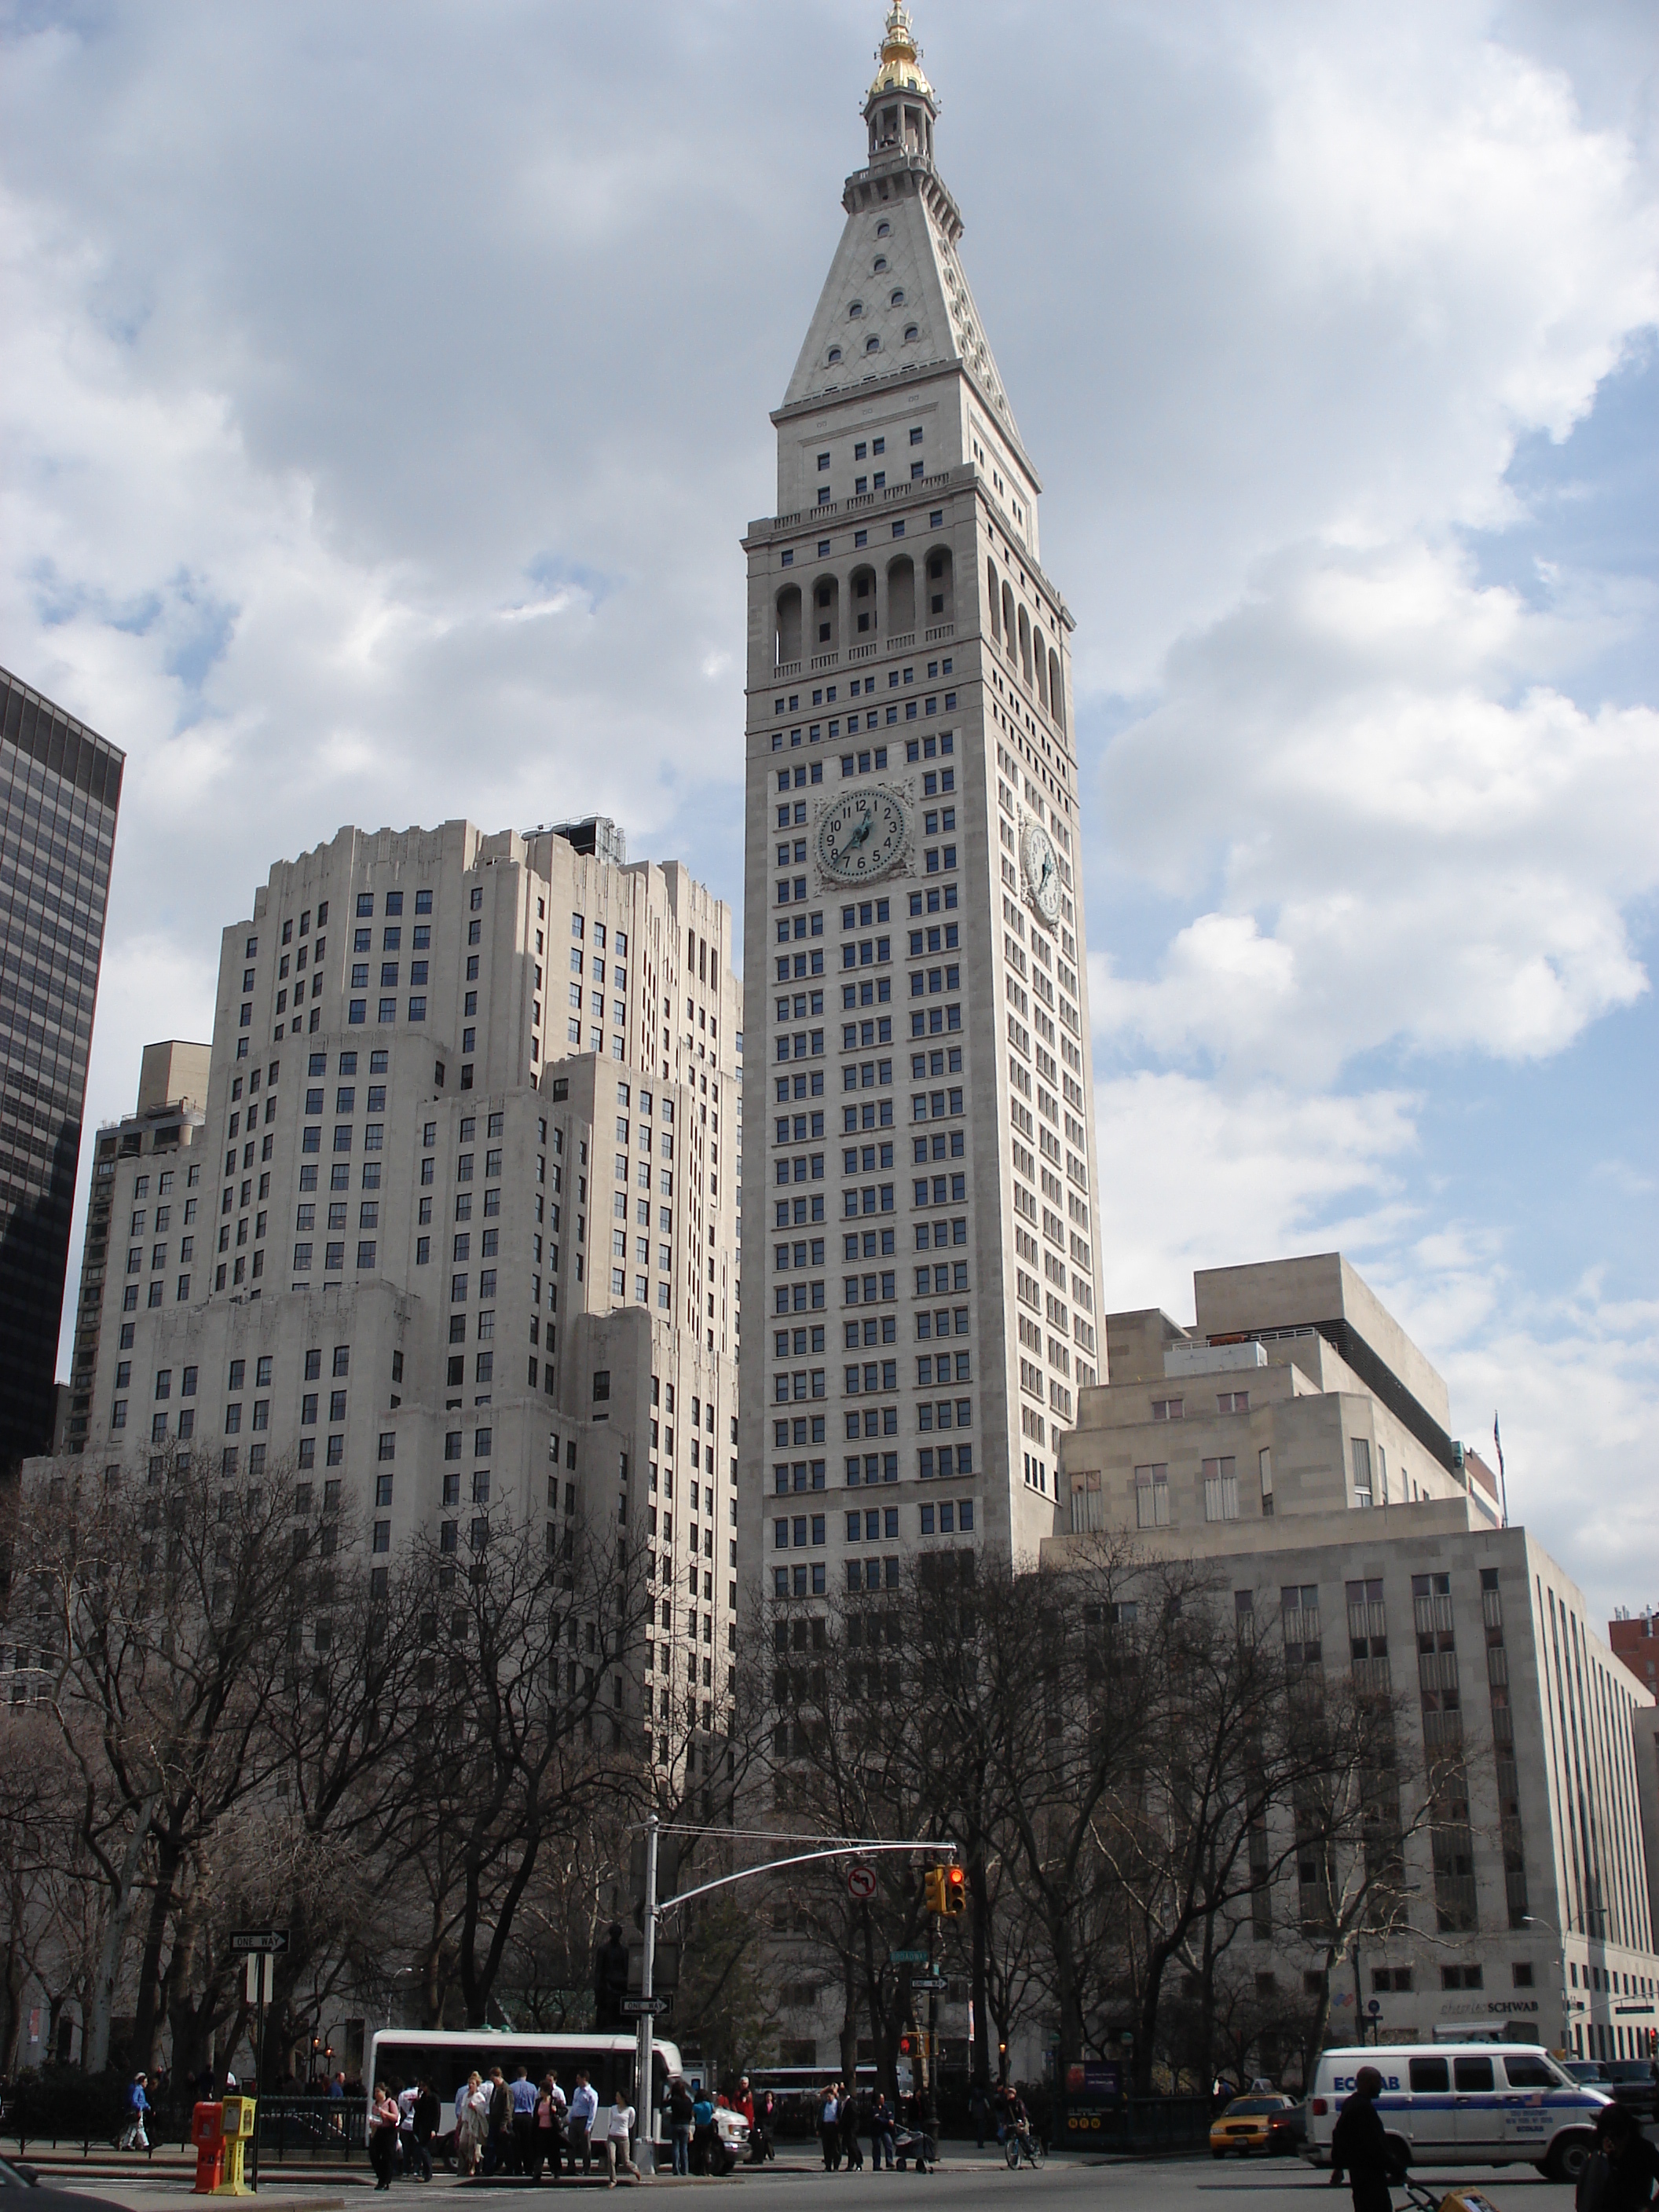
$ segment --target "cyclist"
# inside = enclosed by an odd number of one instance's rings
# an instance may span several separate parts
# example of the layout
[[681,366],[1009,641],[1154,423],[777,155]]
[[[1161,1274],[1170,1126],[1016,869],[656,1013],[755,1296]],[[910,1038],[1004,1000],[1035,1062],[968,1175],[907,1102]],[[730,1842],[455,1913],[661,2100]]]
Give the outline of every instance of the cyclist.
[[1004,2122],[1008,2138],[1016,2148],[1016,2159],[1021,2154],[1035,2164],[1034,2147],[1029,2112],[1017,2089],[1010,2087],[1004,2109]]

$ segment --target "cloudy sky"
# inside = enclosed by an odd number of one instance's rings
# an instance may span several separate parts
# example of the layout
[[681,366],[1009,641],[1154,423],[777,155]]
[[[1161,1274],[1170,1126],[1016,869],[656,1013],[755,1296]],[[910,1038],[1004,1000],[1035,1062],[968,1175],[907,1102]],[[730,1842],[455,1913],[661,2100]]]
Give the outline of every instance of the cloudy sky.
[[[1044,560],[1075,611],[1109,1297],[1191,1316],[1191,1269],[1340,1244],[1449,1376],[1457,1430],[1479,1442],[1501,1407],[1513,1505],[1577,1571],[1597,1608],[1659,1600],[1653,965],[1659,949],[1659,134],[1652,10],[1626,0],[1504,5],[1419,0],[920,0],[916,22],[945,101],[939,158],[968,222],[965,258],[1018,420],[1045,478]],[[558,0],[267,0],[262,6],[4,0],[0,658],[129,751],[89,1110],[107,1118],[130,1104],[145,1038],[208,1033],[217,940],[271,863],[356,823],[529,823],[599,809],[623,820],[635,855],[680,853],[738,898],[744,523],[774,504],[770,425],[836,240],[881,11],[877,0],[643,0],[626,9]]]

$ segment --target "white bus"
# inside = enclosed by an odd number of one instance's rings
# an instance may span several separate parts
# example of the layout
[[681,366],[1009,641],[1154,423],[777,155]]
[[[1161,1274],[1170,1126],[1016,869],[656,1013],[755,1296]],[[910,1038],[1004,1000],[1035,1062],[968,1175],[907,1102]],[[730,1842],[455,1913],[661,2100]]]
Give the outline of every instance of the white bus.
[[537,2085],[551,2071],[568,2100],[579,2069],[586,2072],[599,2102],[592,2135],[602,2145],[613,2104],[635,2105],[637,2130],[657,2142],[665,2140],[662,2111],[668,2079],[681,2069],[678,2045],[659,2039],[653,2045],[652,2096],[644,2101],[636,2094],[637,2044],[634,2034],[624,2033],[547,2034],[506,2030],[433,2031],[400,2027],[376,2030],[370,2039],[364,2079],[368,2092],[383,2081],[395,2093],[413,2083],[428,2081],[441,2105],[440,2138],[452,2136],[456,2125],[455,2093],[475,2069],[485,2081],[498,2065],[510,2084],[521,2065]]

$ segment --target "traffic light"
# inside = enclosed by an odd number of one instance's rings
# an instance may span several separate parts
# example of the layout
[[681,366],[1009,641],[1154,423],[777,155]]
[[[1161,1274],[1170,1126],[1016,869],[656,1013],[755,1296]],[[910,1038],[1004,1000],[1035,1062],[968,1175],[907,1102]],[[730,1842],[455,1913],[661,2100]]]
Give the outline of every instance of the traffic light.
[[952,1865],[944,1870],[944,1900],[941,1909],[948,1917],[963,1915],[967,1910],[967,1893],[965,1873],[960,1866]]
[[946,1900],[947,1870],[942,1864],[926,1869],[924,1879],[924,1901],[927,1911],[938,1915],[945,1915],[949,1909]]

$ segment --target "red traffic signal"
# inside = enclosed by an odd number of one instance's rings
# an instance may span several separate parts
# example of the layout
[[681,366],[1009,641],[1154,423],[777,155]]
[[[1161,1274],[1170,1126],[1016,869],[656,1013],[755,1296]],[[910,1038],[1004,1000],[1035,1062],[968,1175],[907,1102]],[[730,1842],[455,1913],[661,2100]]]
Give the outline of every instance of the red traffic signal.
[[910,2054],[910,2039],[906,2035],[900,2038],[899,2049],[900,2055],[907,2057]]
[[945,1870],[943,1911],[947,1917],[962,1916],[967,1910],[967,1889],[965,1872],[960,1866],[951,1865]]

